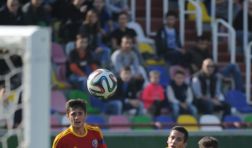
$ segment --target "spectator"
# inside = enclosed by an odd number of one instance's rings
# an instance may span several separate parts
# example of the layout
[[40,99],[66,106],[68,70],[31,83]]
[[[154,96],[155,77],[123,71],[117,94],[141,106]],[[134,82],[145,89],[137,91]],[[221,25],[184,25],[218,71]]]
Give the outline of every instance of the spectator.
[[118,22],[119,28],[114,30],[111,34],[112,49],[114,49],[114,50],[119,48],[122,38],[122,37],[126,35],[131,37],[133,39],[133,43],[136,43],[136,39],[137,35],[135,31],[136,30],[131,29],[127,27],[128,21],[128,14],[124,12],[121,12],[118,16]]
[[193,99],[193,95],[192,91],[190,87],[185,81],[185,73],[182,71],[176,71],[174,78],[171,82],[167,89],[166,94],[167,92],[167,97],[172,106],[173,112],[175,118],[179,116],[179,114],[189,114],[187,113],[194,115],[196,118],[197,112],[197,111],[193,104],[192,105]]
[[214,72],[215,67],[214,63],[211,58],[210,60],[209,58],[203,61],[202,68],[198,73],[196,73],[192,80],[192,86],[194,94],[196,98],[195,102],[197,107],[199,111],[205,114],[211,114],[215,112],[213,111],[224,111],[224,115],[226,115],[230,114],[230,105],[225,102],[224,99],[223,95],[221,91],[221,81],[219,76],[215,73]]
[[144,88],[142,94],[142,98],[144,105],[145,108],[150,114],[155,115],[159,115],[162,107],[162,102],[164,101],[165,97],[164,92],[165,94],[165,91],[162,85],[159,83],[160,79],[160,73],[157,71],[150,71],[149,75],[150,79],[150,83]]
[[[244,34],[243,29],[244,31],[243,25],[244,27],[243,22],[243,11],[245,10],[241,9],[235,17],[233,21],[233,25],[236,31],[236,37],[238,41],[238,44],[242,45],[244,36]],[[252,39],[252,1],[249,1],[248,4],[248,40],[251,41]],[[244,51],[240,48],[237,48],[241,51]]]
[[176,64],[177,64],[178,59],[182,59],[178,57],[182,54],[180,53],[185,53],[185,50],[181,48],[181,44],[179,38],[179,33],[177,29],[175,28],[177,17],[177,15],[173,12],[169,11],[166,15],[166,23],[162,28],[158,30],[156,37],[156,44],[157,52],[158,56],[162,57],[173,65]]
[[0,10],[0,25],[23,25],[24,23],[24,22],[23,14],[20,8],[20,5],[18,0],[9,0],[6,2],[6,6],[1,9]]
[[123,67],[128,66],[130,67],[133,75],[133,79],[134,79],[139,82],[139,89],[143,88],[141,87],[143,83],[148,81],[147,78],[146,73],[143,67],[140,63],[137,57],[137,55],[133,50],[133,38],[130,36],[125,36],[122,38],[121,47],[122,48],[117,49],[112,55],[111,57],[112,65],[114,69],[115,73],[119,74],[120,71]]
[[[62,9],[64,15],[59,17],[62,18],[62,23],[60,29],[60,33],[59,35],[63,38],[63,42],[73,41],[78,33],[80,26],[87,12],[90,8],[90,7],[92,7],[85,3],[89,1],[83,0],[72,0],[71,3],[63,4],[65,3],[61,2],[63,6],[59,9]],[[64,7],[65,5],[66,7],[66,8]]]
[[[127,112],[131,114],[138,115],[140,115],[144,114],[144,107],[142,103],[138,98],[137,93],[138,95],[138,91],[136,87],[136,83],[132,77],[132,73],[130,67],[126,66],[121,69],[119,78],[117,80],[117,89],[115,93],[112,97],[107,100],[109,100],[108,103],[111,104],[111,101],[109,101],[113,99],[116,100],[120,100],[121,103],[122,101],[123,107],[122,113],[123,112]],[[108,105],[107,109],[113,109],[119,110],[115,108],[120,108],[120,104],[115,107]],[[113,104],[117,104],[119,103],[115,103]],[[118,114],[120,113],[119,111]]]
[[94,8],[98,14],[101,28],[104,28],[107,23],[111,18],[111,16],[109,14],[107,9],[105,5],[105,0],[94,0],[93,4]]
[[31,0],[31,1],[25,4],[22,9],[23,9],[24,16],[24,20],[27,25],[38,25],[45,26],[50,25],[50,19],[49,21],[50,16],[45,10],[43,4],[42,5],[42,0]]
[[76,48],[70,52],[69,59],[69,71],[70,75],[69,79],[71,83],[75,84],[76,86],[82,90],[87,90],[86,85],[87,77],[93,70],[97,69],[97,65],[93,60],[93,58],[88,48],[88,37],[83,35],[77,35],[76,38]]
[[211,58],[211,55],[208,49],[209,44],[209,40],[205,37],[203,36],[199,36],[201,37],[197,37],[196,43],[195,47],[194,47],[189,50],[189,52],[191,55],[191,64],[190,69],[191,67],[191,73],[194,73],[200,70],[201,68],[202,62],[207,58]]
[[106,45],[102,43],[102,39],[105,34],[103,30],[101,28],[99,23],[98,16],[97,12],[93,10],[89,10],[86,16],[86,18],[80,28],[80,34],[82,34],[87,35],[89,39],[89,43],[90,49],[94,49],[95,50],[91,51],[95,59],[100,62],[100,64],[104,67],[108,65],[109,65],[110,59],[110,50]]
[[[189,52],[190,52],[192,58],[191,67],[190,65],[191,71],[191,73],[195,73],[201,69],[201,66],[204,60],[208,58],[211,58],[211,53],[209,53],[208,46],[209,46],[209,42],[207,38],[203,36],[199,37],[198,37],[196,41],[196,45],[193,49],[192,47]],[[238,65],[234,64],[228,64],[221,68],[216,67],[215,73],[216,72],[218,72],[222,77],[222,81],[223,79],[225,83],[226,82],[234,81],[234,88],[237,90],[243,91],[244,90],[242,78],[240,69],[239,69]]]
[[241,91],[244,91],[244,84],[242,78],[241,72],[239,67],[237,67],[239,66],[235,64],[231,64],[231,63],[227,65],[222,68],[217,69],[219,68],[217,67],[216,69],[218,70],[216,70],[220,75],[223,81],[226,82],[234,81],[234,89]]

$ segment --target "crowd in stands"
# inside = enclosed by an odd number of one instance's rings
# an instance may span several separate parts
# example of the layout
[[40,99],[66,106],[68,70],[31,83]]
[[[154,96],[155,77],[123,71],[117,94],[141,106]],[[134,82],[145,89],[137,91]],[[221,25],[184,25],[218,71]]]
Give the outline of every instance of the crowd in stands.
[[[63,49],[66,59],[59,62],[52,61],[53,85],[53,89],[61,89],[66,92],[69,89],[77,89],[82,91],[88,93],[86,83],[88,75],[97,68],[107,68],[114,72],[118,78],[118,88],[114,96],[106,100],[101,100],[89,95],[89,99],[95,100],[100,103],[99,107],[101,114],[114,115],[128,114],[131,115],[149,115],[153,116],[164,115],[171,115],[176,118],[181,114],[191,114],[196,117],[199,114],[212,114],[218,111],[222,111],[225,116],[231,114],[231,106],[226,102],[224,97],[223,82],[228,81],[235,82],[231,87],[244,92],[244,83],[242,79],[242,75],[238,65],[233,64],[229,64],[219,67],[218,63],[213,63],[211,52],[210,39],[204,35],[197,37],[194,45],[188,49],[182,45],[179,36],[179,30],[177,26],[178,12],[169,11],[166,16],[164,25],[160,24],[160,28],[154,38],[156,43],[152,47],[156,52],[155,58],[166,61],[161,65],[167,70],[166,76],[171,79],[165,86],[161,84],[160,75],[160,71],[154,70],[148,71],[144,63],[144,59],[138,48],[137,34],[135,30],[127,26],[130,20],[130,15],[128,7],[125,0],[19,0],[6,0],[6,2],[0,4],[0,25],[31,25],[48,26],[52,28],[52,42]],[[241,31],[242,25],[242,11],[241,4],[237,1],[237,14],[234,19],[234,26],[237,31]],[[249,30],[251,38],[252,4],[249,4]],[[217,9],[217,14],[221,17],[227,18],[226,12],[222,9]],[[222,7],[227,0],[218,0],[218,6]],[[210,7],[207,0],[205,2],[206,8]]]

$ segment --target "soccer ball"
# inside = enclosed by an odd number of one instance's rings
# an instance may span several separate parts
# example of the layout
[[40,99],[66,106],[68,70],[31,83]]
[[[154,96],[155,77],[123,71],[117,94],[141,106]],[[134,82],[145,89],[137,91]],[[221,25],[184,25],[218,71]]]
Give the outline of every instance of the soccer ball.
[[88,90],[92,96],[93,95],[99,97],[103,99],[106,99],[114,94],[117,88],[117,80],[114,74],[110,71],[106,69],[97,69],[88,76],[87,85]]

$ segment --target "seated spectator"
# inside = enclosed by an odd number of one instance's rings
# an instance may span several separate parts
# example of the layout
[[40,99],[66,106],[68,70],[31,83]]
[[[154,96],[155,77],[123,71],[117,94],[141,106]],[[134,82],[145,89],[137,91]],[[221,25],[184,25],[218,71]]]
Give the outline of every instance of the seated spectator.
[[121,41],[122,37],[126,35],[131,37],[133,39],[133,43],[136,43],[136,39],[137,35],[135,31],[136,30],[131,29],[127,27],[128,21],[128,14],[124,12],[121,12],[118,17],[118,22],[119,28],[116,29],[112,32],[110,36],[111,36],[112,49],[115,50],[119,48],[120,46]]
[[93,5],[94,9],[97,13],[99,17],[99,20],[101,28],[104,28],[107,23],[111,18],[110,14],[109,14],[107,9],[105,5],[105,0],[94,0]]
[[187,53],[186,49],[182,48],[181,45],[179,37],[179,33],[175,25],[176,25],[177,15],[173,12],[169,11],[166,16],[166,23],[162,28],[158,30],[155,40],[156,40],[156,47],[158,56],[163,58],[169,63],[172,65],[180,65],[186,67],[188,66],[188,60],[190,60],[189,54]]
[[243,91],[245,90],[244,85],[244,81],[242,79],[242,75],[240,69],[237,64],[230,64],[232,63],[228,64],[221,68],[216,67],[217,70],[216,70],[220,75],[221,79],[222,77],[223,82],[229,82],[229,83],[233,81],[234,81],[234,86],[231,86],[235,89],[238,90]]
[[[119,79],[118,77],[117,89],[114,95],[110,98],[108,98],[106,102],[105,113],[109,113],[109,111],[114,110],[112,113],[117,114],[123,113],[127,113],[135,115],[139,115],[144,114],[144,108],[143,103],[139,100],[137,95],[138,91],[136,87],[136,83],[132,77],[132,73],[130,67],[126,67],[128,66],[121,68]],[[123,106],[123,108],[124,109],[120,110],[120,106],[121,106],[118,101],[119,99]],[[115,106],[112,105],[114,104]]]
[[97,65],[93,60],[92,54],[90,52],[88,48],[88,37],[83,35],[77,35],[75,45],[76,43],[76,48],[70,52],[69,59],[69,65],[68,63],[69,71],[69,81],[75,85],[77,85],[78,88],[82,90],[87,91],[86,83],[88,75],[97,68]]
[[224,97],[221,91],[221,80],[219,76],[215,73],[214,74],[215,66],[215,65],[212,59],[208,58],[203,61],[202,68],[199,72],[195,74],[192,80],[192,86],[195,97],[195,101],[198,111],[204,114],[211,114],[215,112],[213,111],[222,111],[224,112],[223,116],[230,114],[230,105],[228,104],[224,101]]
[[114,52],[111,57],[112,65],[116,74],[119,74],[120,71],[123,67],[128,66],[130,67],[133,75],[132,78],[139,82],[140,87],[139,87],[141,90],[141,86],[147,78],[146,73],[144,69],[141,64],[140,64],[136,54],[133,50],[133,40],[131,36],[124,36],[122,39],[121,43],[121,47],[115,51]]
[[6,5],[6,6],[2,8],[4,9],[0,9],[0,25],[22,25],[24,24],[24,20],[22,10],[21,12],[19,1],[17,0],[7,0]]
[[[63,13],[61,14],[57,14],[61,21],[62,22],[60,26],[59,34],[61,37],[63,42],[67,42],[75,40],[76,35],[77,35],[81,24],[86,15],[87,11],[91,9],[92,7],[90,4],[89,0],[73,0],[69,2],[65,3],[61,0],[59,0],[59,2],[54,5],[60,4],[58,6],[54,6],[59,11]],[[60,5],[61,3],[61,7]]]
[[49,21],[50,16],[46,11],[44,8],[42,1],[43,0],[31,0],[31,1],[25,4],[22,9],[24,14],[24,18],[25,24],[30,25],[36,25],[45,26],[50,25],[50,19]]
[[206,58],[211,58],[211,55],[208,49],[209,45],[209,41],[206,37],[202,36],[199,37],[198,36],[196,40],[196,44],[193,48],[192,47],[189,51],[191,58],[191,63],[190,67],[191,73],[195,73],[201,69],[202,63]]
[[[233,21],[233,27],[235,28],[236,32],[236,37],[238,41],[238,45],[241,45],[243,44],[244,33],[243,30],[244,30],[243,25],[244,27],[243,22],[243,20],[244,16],[243,18],[244,9],[243,11],[244,8],[240,10],[235,17]],[[248,40],[251,41],[252,39],[252,1],[248,1]],[[238,50],[243,52],[242,48],[238,48]],[[239,46],[241,47],[243,46]]]
[[144,105],[145,108],[150,114],[155,115],[155,116],[160,114],[162,107],[162,103],[165,99],[165,91],[162,85],[159,83],[160,79],[160,73],[157,71],[154,70],[149,72],[150,82],[143,90],[142,94],[142,98]]
[[[190,69],[191,67],[191,73],[195,73],[201,69],[201,66],[204,60],[208,58],[211,58],[211,53],[209,53],[208,47],[209,43],[208,39],[203,36],[199,37],[198,37],[196,41],[196,46],[190,49],[189,53],[190,52],[192,59]],[[222,80],[229,83],[232,81],[234,81],[234,88],[237,90],[243,91],[244,90],[242,76],[241,77],[241,72],[238,66],[238,65],[229,63],[221,68],[218,68],[216,64],[216,68],[215,72],[217,72],[222,76]]]
[[167,92],[167,97],[172,106],[173,112],[175,118],[179,116],[179,114],[191,114],[195,116],[196,118],[197,112],[197,111],[193,104],[192,103],[193,99],[193,95],[192,91],[190,87],[185,81],[185,73],[182,71],[176,71],[173,79],[167,89],[166,94]]
[[103,44],[102,40],[105,35],[104,31],[101,29],[99,21],[97,12],[93,10],[89,10],[87,13],[85,20],[81,26],[80,27],[79,33],[84,35],[88,36],[89,41],[89,45],[90,49],[95,49],[91,51],[95,59],[100,62],[100,64],[104,67],[107,65],[109,65],[110,59],[110,49],[104,44]]
[[93,8],[93,0],[56,0],[44,0],[45,3],[49,4],[52,8],[52,15],[56,18],[65,22],[67,19],[71,19],[70,16],[73,16],[72,20],[85,18],[86,14],[89,10]]

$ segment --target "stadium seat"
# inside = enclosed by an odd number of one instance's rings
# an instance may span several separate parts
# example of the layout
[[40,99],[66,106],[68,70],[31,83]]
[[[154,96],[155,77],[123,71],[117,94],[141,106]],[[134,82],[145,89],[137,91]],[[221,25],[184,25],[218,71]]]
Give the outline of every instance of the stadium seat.
[[172,117],[163,115],[162,115],[155,117],[154,121],[156,122],[160,122],[160,123],[165,125],[161,126],[162,129],[168,129],[172,128],[172,127],[175,123],[175,121]]
[[242,120],[239,116],[233,115],[226,115],[223,120],[223,121],[225,125],[225,129],[233,129],[238,127],[234,124],[236,123],[238,123],[242,122]]
[[140,24],[136,22],[129,22],[127,26],[130,28],[135,30],[137,34],[137,40],[138,42],[142,42],[152,44],[154,44],[154,40],[151,39],[146,37],[142,28]]
[[[180,124],[185,127],[188,131],[199,131],[198,122],[196,118],[194,116],[190,115],[179,115],[177,119],[177,124]],[[187,124],[194,124],[192,125],[185,125]]]
[[104,117],[100,115],[88,115],[86,119],[86,123],[93,125],[98,126],[103,129],[106,129],[105,125],[106,123],[106,121]]
[[71,87],[71,85],[67,83],[67,82],[63,80],[64,81],[60,80],[59,75],[56,74],[56,70],[52,70],[51,73],[52,88],[63,89],[65,89]]
[[51,110],[52,112],[65,113],[65,109],[66,99],[63,93],[63,92],[56,90],[57,91],[52,91],[51,94]]
[[60,130],[62,129],[58,127],[53,127],[56,126],[61,125],[60,121],[59,116],[55,115],[57,114],[52,114],[50,117],[51,130],[54,132],[54,131],[57,132]]
[[[130,122],[129,121],[128,117],[127,117],[123,115],[111,115],[110,117],[109,115],[108,121],[109,125],[125,125],[129,125]],[[123,127],[115,126],[110,126],[109,129],[109,130],[114,131],[121,131],[119,132],[126,131],[130,131],[130,127],[128,126],[121,126]]]
[[100,110],[99,109],[92,106],[90,101],[89,98],[88,94],[86,92],[78,90],[70,90],[70,92],[68,94],[68,99],[81,99],[87,103],[87,113],[90,114],[96,114],[100,113]]
[[137,130],[148,130],[153,129],[151,126],[152,121],[151,117],[143,115],[138,115],[140,116],[135,116],[131,118],[131,123],[133,124],[137,124],[137,125],[132,127],[132,129]]
[[252,123],[252,114],[248,115],[247,114],[244,118],[244,122]]
[[244,113],[252,113],[252,106],[247,104],[246,99],[246,98],[245,94],[239,91],[234,90],[230,90],[232,91],[228,91],[225,95],[225,98],[228,103],[233,107],[235,107],[239,112]]
[[60,44],[56,43],[52,43],[52,52],[51,50],[52,54],[51,52],[52,55],[52,59],[54,63],[59,64],[65,63],[67,59],[65,54],[64,51],[64,50]]
[[156,70],[160,72],[160,83],[165,87],[169,84],[170,80],[170,78],[167,70],[166,67],[158,65],[151,65],[153,66],[148,66],[146,67],[147,69],[148,74],[151,70]]
[[[205,23],[210,23],[211,21],[211,19],[207,11],[205,4],[203,2],[199,2],[201,8],[202,14],[202,21]],[[192,11],[194,11],[196,9],[195,6],[190,3],[188,3],[187,8],[187,10]],[[190,14],[189,16],[189,20],[195,20],[196,17],[195,14]]]
[[[201,125],[201,126],[200,130],[203,131],[222,131],[221,121],[220,120],[217,116],[213,115],[202,115],[199,120],[199,123],[202,124],[210,124],[208,125]],[[214,125],[211,125],[212,124]]]

